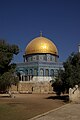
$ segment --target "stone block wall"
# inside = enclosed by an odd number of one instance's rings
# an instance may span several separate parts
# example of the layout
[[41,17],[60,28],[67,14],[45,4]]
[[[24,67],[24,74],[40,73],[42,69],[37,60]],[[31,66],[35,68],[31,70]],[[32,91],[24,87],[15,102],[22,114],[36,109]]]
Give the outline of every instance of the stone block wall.
[[19,82],[18,86],[13,85],[11,88],[11,91],[14,93],[52,93],[53,91],[53,89],[50,82],[31,82],[25,81],[27,82]]

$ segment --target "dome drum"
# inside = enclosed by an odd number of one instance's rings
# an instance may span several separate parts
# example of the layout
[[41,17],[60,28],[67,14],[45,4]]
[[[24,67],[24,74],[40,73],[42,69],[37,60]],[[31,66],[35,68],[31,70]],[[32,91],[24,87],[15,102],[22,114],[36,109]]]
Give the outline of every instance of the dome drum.
[[45,53],[47,54],[42,53],[38,54],[34,54],[30,55],[31,54],[27,55],[24,56],[25,62],[30,62],[35,61],[36,62],[38,61],[49,62],[47,61],[52,62],[57,62],[58,58],[58,56],[51,54],[47,53],[49,54]]

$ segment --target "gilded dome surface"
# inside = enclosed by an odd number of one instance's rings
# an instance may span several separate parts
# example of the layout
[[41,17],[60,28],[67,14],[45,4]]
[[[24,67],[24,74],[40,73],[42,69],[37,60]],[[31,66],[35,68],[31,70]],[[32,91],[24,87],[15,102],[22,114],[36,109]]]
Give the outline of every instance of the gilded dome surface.
[[58,51],[57,48],[54,43],[50,40],[44,37],[38,37],[34,39],[27,45],[27,46],[25,50],[25,55],[30,54],[44,53],[48,53],[56,55],[58,55]]

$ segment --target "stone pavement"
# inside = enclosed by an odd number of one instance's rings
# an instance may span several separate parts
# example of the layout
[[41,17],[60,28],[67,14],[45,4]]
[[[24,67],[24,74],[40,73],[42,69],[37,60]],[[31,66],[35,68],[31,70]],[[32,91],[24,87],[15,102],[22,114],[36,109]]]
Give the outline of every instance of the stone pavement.
[[52,110],[48,112],[41,115],[39,115],[33,118],[29,119],[30,120],[80,120],[80,104],[74,104],[70,103],[54,110]]

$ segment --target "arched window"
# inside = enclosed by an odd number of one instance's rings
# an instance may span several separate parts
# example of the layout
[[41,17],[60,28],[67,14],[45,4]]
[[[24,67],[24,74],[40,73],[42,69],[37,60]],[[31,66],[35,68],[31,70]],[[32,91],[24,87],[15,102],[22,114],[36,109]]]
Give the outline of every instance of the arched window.
[[42,69],[40,69],[40,75],[43,76],[44,76],[44,70]]
[[32,69],[30,69],[30,75],[34,74],[33,73]]
[[49,70],[47,68],[45,71],[45,76],[49,76]]
[[26,70],[26,75],[28,75],[28,70],[26,68],[25,72]]
[[54,76],[54,70],[52,68],[50,71],[50,75],[53,76]]
[[36,69],[34,69],[34,76],[37,76],[38,74],[38,70]]

